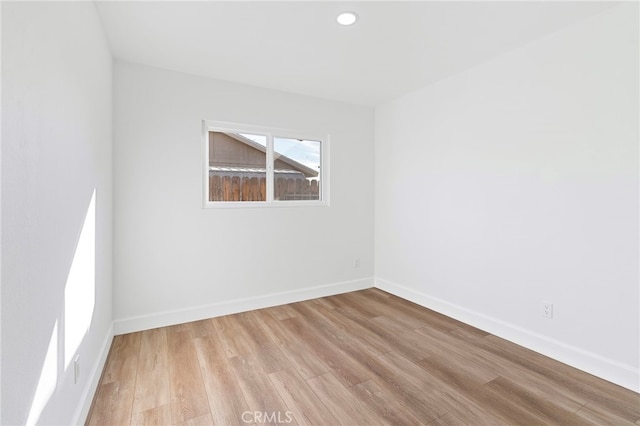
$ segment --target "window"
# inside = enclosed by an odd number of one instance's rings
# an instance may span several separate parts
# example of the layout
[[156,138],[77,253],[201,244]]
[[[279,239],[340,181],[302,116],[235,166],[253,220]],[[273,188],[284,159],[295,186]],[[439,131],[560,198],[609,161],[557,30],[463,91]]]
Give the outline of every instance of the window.
[[319,137],[296,132],[270,129],[251,126],[240,126],[204,121],[203,126],[204,166],[204,207],[246,207],[261,206],[328,205],[328,190],[327,167],[328,137]]

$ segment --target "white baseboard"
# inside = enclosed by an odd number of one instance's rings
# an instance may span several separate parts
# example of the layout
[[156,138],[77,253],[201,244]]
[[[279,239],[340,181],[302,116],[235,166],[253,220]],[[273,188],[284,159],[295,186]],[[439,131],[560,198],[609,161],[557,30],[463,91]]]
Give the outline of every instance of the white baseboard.
[[100,356],[98,360],[94,365],[90,373],[89,379],[81,396],[80,402],[74,415],[72,424],[77,425],[84,425],[86,421],[95,394],[98,387],[101,376],[104,369],[114,335],[114,327],[112,323],[106,335],[100,352]]
[[467,309],[403,286],[376,277],[375,287],[435,311],[473,326],[527,348],[636,392],[640,392],[640,370],[635,367],[623,364],[596,354],[564,343],[548,337],[480,313]]
[[233,300],[189,308],[127,318],[114,321],[114,331],[116,335],[145,330],[226,315],[291,303],[374,287],[374,278],[368,278],[330,284],[300,289],[284,292],[273,293],[254,297]]
[[[252,297],[189,308],[127,318],[114,321],[113,334],[117,335],[171,325],[280,305],[375,287],[485,331],[584,371],[636,392],[640,392],[640,370],[633,366],[626,365],[596,354],[480,313],[462,307],[380,278],[362,279]],[[93,395],[110,345],[110,340],[104,352],[97,375],[84,393],[89,396]],[[78,419],[86,418],[91,402],[91,397],[85,397],[86,410],[78,412]]]

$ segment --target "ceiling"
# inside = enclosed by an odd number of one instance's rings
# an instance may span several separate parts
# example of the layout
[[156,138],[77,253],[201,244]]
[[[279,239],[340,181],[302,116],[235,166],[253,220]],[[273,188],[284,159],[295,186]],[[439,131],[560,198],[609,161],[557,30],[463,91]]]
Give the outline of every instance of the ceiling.
[[[616,4],[608,2],[455,2],[405,2],[395,1],[359,2],[293,1],[287,2],[151,1],[97,2],[97,6],[113,53],[116,58],[146,65],[257,86],[367,106],[374,106],[452,75],[596,14]],[[354,25],[349,27],[339,26],[334,19],[343,10],[355,10],[361,19]]]

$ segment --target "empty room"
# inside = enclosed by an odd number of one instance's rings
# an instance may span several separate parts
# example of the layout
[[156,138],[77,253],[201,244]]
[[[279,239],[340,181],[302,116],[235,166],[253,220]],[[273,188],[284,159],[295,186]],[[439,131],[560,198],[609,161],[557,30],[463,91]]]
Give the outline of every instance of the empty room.
[[1,246],[0,424],[5,425],[428,425],[640,425],[640,6],[639,2],[486,1],[251,1],[1,1]]

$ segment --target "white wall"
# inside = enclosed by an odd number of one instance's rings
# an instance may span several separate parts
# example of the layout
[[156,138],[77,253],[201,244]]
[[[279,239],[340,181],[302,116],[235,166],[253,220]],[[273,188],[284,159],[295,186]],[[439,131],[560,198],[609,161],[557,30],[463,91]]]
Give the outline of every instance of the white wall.
[[[638,3],[627,3],[482,65],[405,96],[376,109],[376,206],[375,229],[376,278],[379,286],[631,388],[639,391],[639,329],[638,72]],[[541,300],[554,302],[554,319],[544,319],[539,313]]]
[[[111,259],[112,221],[111,149],[112,67],[111,58],[94,5],[90,3],[2,3],[2,362],[2,425],[83,423],[112,337]],[[80,379],[74,386],[72,360],[75,355],[80,355]],[[89,208],[94,189],[96,193],[95,214]]]
[[[352,106],[240,85],[116,61],[115,69],[114,170],[115,207],[114,212],[114,313],[116,333],[158,326],[357,288],[370,287],[373,283],[373,109]],[[330,135],[331,206],[327,207],[202,209],[202,123],[204,119],[301,130]],[[353,257],[360,257],[360,269],[352,268]]]

